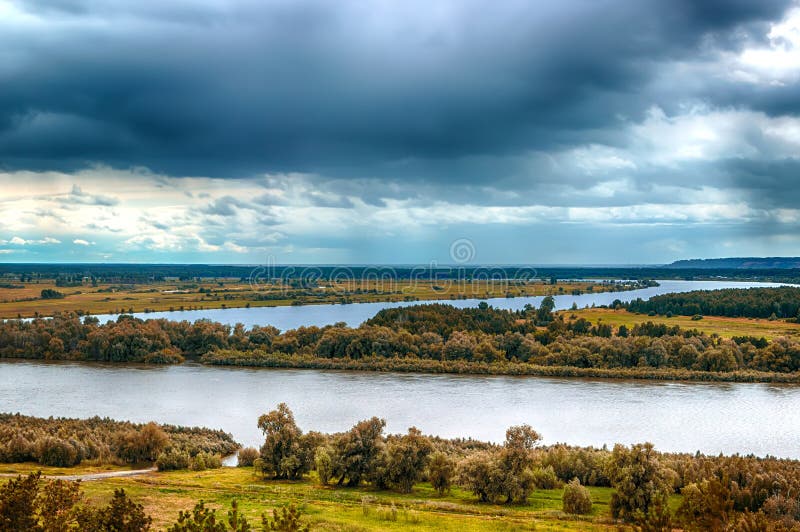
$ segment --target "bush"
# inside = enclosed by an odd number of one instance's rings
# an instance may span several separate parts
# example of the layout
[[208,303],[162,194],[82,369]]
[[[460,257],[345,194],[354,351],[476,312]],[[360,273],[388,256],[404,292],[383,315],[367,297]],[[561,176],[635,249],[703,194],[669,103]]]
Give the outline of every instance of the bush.
[[576,477],[565,486],[562,498],[563,510],[565,513],[576,514],[587,514],[591,512],[592,508],[591,496],[588,489],[580,484],[581,483]]
[[537,468],[532,471],[533,482],[537,490],[538,489],[557,489],[561,484],[552,466],[548,466],[543,468]]
[[190,459],[189,454],[173,448],[159,455],[156,461],[156,465],[159,471],[167,471],[188,469],[190,464]]
[[250,447],[239,449],[237,457],[237,467],[252,467],[256,459],[259,458],[259,452],[256,448]]
[[39,463],[49,466],[62,467],[70,467],[78,464],[82,458],[75,447],[69,442],[53,437],[49,437],[40,441],[37,446],[36,453]]
[[328,483],[333,473],[333,462],[330,451],[324,447],[321,447],[317,449],[315,456],[315,464],[320,483],[324,485]]
[[208,469],[217,469],[223,466],[220,456],[202,452],[200,452],[189,460],[189,468],[193,471],[202,471]]

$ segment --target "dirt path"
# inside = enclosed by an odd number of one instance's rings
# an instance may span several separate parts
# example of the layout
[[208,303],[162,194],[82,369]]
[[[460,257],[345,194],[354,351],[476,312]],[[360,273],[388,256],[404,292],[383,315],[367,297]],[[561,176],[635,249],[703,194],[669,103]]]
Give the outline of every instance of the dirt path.
[[[154,472],[158,469],[154,467],[146,469],[111,471],[105,472],[91,473],[76,475],[43,475],[42,478],[51,479],[57,479],[74,481],[78,480],[83,481],[88,481],[119,477],[123,477],[136,476]],[[18,476],[18,474],[6,473],[0,475],[0,477],[12,478]]]

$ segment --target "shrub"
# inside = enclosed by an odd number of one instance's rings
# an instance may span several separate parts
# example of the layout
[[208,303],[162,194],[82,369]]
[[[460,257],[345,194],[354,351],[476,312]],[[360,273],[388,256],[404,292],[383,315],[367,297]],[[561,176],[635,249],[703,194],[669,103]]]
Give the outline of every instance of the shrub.
[[561,484],[552,466],[548,466],[541,468],[535,468],[532,472],[533,483],[536,489],[545,489],[549,490],[558,488]]
[[592,508],[591,496],[588,489],[580,484],[580,481],[576,478],[571,481],[565,486],[562,498],[563,511],[572,514],[587,514],[591,512]]
[[252,447],[247,447],[239,450],[237,457],[237,467],[252,467],[256,459],[259,458],[259,451]]
[[263,530],[267,530],[283,532],[309,532],[309,526],[302,524],[300,520],[301,512],[292,504],[287,507],[285,505],[279,513],[277,509],[273,509],[273,515],[271,520],[266,515],[262,515],[262,524]]
[[156,461],[156,465],[159,471],[167,471],[188,469],[190,464],[190,458],[188,453],[173,448],[159,455]]
[[202,471],[208,469],[217,469],[223,466],[220,456],[202,452],[201,452],[190,459],[189,468],[194,471]]
[[69,442],[53,437],[49,437],[40,441],[37,446],[36,453],[39,463],[49,466],[62,467],[70,467],[76,465],[81,461],[81,457],[75,447]]
[[333,462],[330,451],[324,447],[321,447],[317,449],[315,456],[315,464],[320,483],[324,485],[328,483],[333,473]]

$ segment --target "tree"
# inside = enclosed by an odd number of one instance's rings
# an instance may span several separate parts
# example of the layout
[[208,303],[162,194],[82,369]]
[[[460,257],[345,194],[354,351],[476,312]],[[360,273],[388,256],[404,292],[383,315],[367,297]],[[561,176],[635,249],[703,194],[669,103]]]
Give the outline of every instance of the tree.
[[150,530],[152,518],[146,515],[142,506],[130,500],[125,493],[124,489],[116,489],[112,500],[106,507],[98,508],[83,508],[78,512],[77,519],[80,530],[84,532],[144,532]]
[[532,451],[541,437],[527,424],[507,429],[505,445],[499,450],[474,453],[462,461],[458,467],[459,483],[479,497],[482,502],[524,503],[535,486],[535,478],[531,469],[532,461]]
[[611,511],[613,517],[639,523],[658,523],[668,519],[667,501],[669,487],[656,452],[651,443],[634,444],[630,449],[620,444],[615,445],[609,462],[608,476],[615,491],[611,499]]
[[297,479],[309,471],[313,465],[314,451],[319,438],[317,433],[310,433],[304,437],[302,432],[296,424],[292,412],[285,403],[280,403],[276,409],[259,417],[258,426],[265,435],[265,442],[260,449],[260,460],[258,464],[263,474],[278,479]]
[[35,514],[36,508],[36,501],[39,489],[40,473],[32,473],[26,477],[19,476],[10,480],[0,488],[0,532],[15,532],[25,530],[37,530],[39,525]]
[[216,514],[216,510],[212,510],[206,507],[203,501],[199,501],[191,511],[180,511],[177,522],[168,528],[166,532],[250,532],[252,529],[249,523],[239,511],[238,502],[234,499],[231,503],[231,508],[227,513],[227,521],[218,520]]
[[346,479],[349,487],[358,486],[363,479],[374,478],[374,472],[384,448],[383,431],[386,424],[385,420],[375,417],[359,422],[346,433],[340,436],[334,443],[333,474],[339,477],[338,484],[342,485]]
[[129,430],[119,435],[116,444],[118,456],[131,463],[144,462],[152,462],[156,461],[160,454],[165,448],[169,442],[169,437],[163,429],[154,422],[150,422],[142,427],[138,430]]
[[677,511],[677,515],[687,529],[691,531],[724,531],[733,516],[734,502],[731,495],[730,482],[725,473],[719,472],[718,475],[713,476],[698,483],[692,483],[684,487],[681,491],[683,499]]
[[542,301],[537,311],[536,315],[536,319],[537,323],[542,324],[547,324],[553,320],[553,311],[555,307],[555,301],[553,297],[548,295]]
[[252,447],[246,447],[239,450],[237,456],[237,467],[252,467],[256,459],[260,457],[260,454],[258,450]]
[[279,513],[277,509],[273,509],[273,516],[270,520],[266,515],[262,515],[262,525],[264,531],[289,532],[309,532],[309,525],[303,525],[300,521],[301,512],[292,504],[287,507],[285,505]]
[[82,497],[79,483],[57,479],[48,481],[40,491],[37,500],[38,512],[42,530],[49,532],[68,530],[75,521],[75,514],[73,510]]
[[453,478],[455,474],[455,463],[445,454],[440,452],[432,455],[428,467],[428,474],[431,485],[439,495],[443,495],[450,490]]
[[386,447],[386,463],[385,467],[386,477],[390,485],[395,487],[403,493],[410,493],[415,483],[419,481],[427,465],[429,456],[433,449],[432,442],[414,427],[410,427],[407,435],[392,440]]

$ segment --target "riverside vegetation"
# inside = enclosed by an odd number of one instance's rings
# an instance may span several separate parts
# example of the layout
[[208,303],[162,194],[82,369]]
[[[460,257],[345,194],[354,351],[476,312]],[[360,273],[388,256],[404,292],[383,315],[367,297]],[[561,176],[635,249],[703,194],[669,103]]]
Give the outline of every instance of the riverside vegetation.
[[[258,529],[249,525],[260,520],[264,530],[374,530],[412,526],[419,529],[472,530],[598,530],[632,526],[642,530],[669,530],[676,527],[694,531],[787,531],[800,529],[800,461],[769,458],[658,453],[651,444],[617,445],[612,449],[581,448],[565,445],[541,446],[539,433],[527,425],[510,427],[502,444],[428,437],[411,427],[405,434],[385,434],[385,421],[376,417],[358,422],[347,432],[328,434],[300,430],[288,405],[282,404],[256,421],[265,435],[261,449],[240,449],[239,467],[210,471],[150,473],[146,477],[98,481],[82,485],[65,481],[44,479],[36,473],[10,480],[0,487],[0,530],[148,530],[158,525],[173,531],[242,531]],[[192,498],[209,497],[214,503],[189,503]],[[131,499],[139,496],[148,506]]]
[[269,326],[246,329],[241,324],[233,327],[205,320],[176,322],[163,319],[146,320],[125,316],[101,326],[95,318],[70,315],[28,321],[12,320],[0,323],[0,357],[115,362],[178,363],[189,357],[208,364],[279,367],[569,376],[626,377],[736,381],[800,382],[800,343],[793,338],[744,335],[725,338],[697,330],[648,321],[629,326],[590,321],[567,313],[553,314],[553,298],[546,298],[538,309],[530,306],[520,311],[497,310],[484,303],[475,308],[458,309],[442,303],[383,310],[357,329],[342,325],[301,327],[283,332]]

